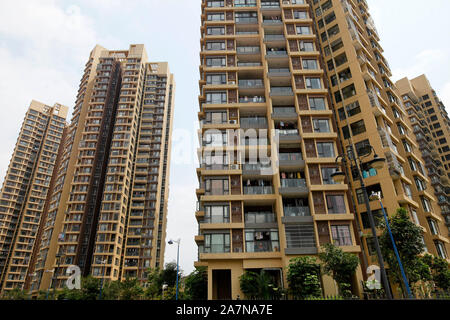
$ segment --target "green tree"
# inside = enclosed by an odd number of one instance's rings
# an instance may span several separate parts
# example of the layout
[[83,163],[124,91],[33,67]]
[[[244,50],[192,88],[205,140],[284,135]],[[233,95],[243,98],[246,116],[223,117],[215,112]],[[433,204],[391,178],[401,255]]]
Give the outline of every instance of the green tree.
[[[162,270],[161,274],[161,278],[162,282],[166,284],[170,287],[174,287],[176,286],[177,272],[177,265],[175,262],[171,262],[166,264],[164,270]],[[180,269],[179,272],[181,275],[182,271]],[[180,275],[179,279],[182,277]]]
[[319,297],[322,293],[319,276],[320,276],[320,266],[314,258],[310,257],[299,257],[290,260],[290,263],[288,267],[287,278],[290,293],[297,299],[304,299],[310,297]]
[[267,273],[262,270],[258,273],[253,271],[246,271],[241,275],[240,280],[240,288],[243,293],[247,299],[262,299],[267,300],[273,298],[273,296],[278,294],[279,289],[275,287],[273,282]]
[[[424,245],[422,239],[422,230],[410,220],[407,209],[399,208],[394,216],[388,219],[392,234],[407,278],[409,283],[410,287],[414,287],[417,282],[430,280],[430,268],[421,260],[419,256],[424,250]],[[389,267],[391,279],[401,287],[404,293],[403,280],[397,258],[394,251],[391,238],[385,225],[384,230],[380,238],[380,245],[382,254]]]
[[22,290],[18,288],[15,288],[15,289],[7,291],[5,291],[1,298],[3,300],[25,300],[29,299],[29,296]]
[[[92,277],[93,276],[88,276],[81,279],[81,299],[84,300],[97,300],[99,296],[100,290],[100,279]],[[74,290],[69,290],[72,291]]]
[[119,300],[121,292],[121,282],[119,281],[106,281],[104,284],[103,291],[102,295],[104,300]]
[[185,293],[188,299],[193,300],[207,300],[208,278],[207,267],[199,267],[193,272],[185,279],[185,288],[186,292]]
[[[147,287],[144,293],[144,297],[147,299],[162,299],[162,288],[165,283],[169,288],[176,287],[177,269],[177,265],[174,261],[166,264],[164,270],[156,269],[149,269],[147,283]],[[181,288],[182,270],[179,270],[179,282],[180,286],[179,291],[179,299],[181,296]]]
[[341,249],[332,244],[328,243],[323,246],[324,252],[319,253],[319,257],[323,264],[323,269],[326,274],[331,275],[334,280],[338,283],[339,292],[342,296],[346,297],[351,296],[351,285],[352,279],[354,275],[359,264],[359,259],[356,255],[349,253],[345,252]]
[[444,259],[427,254],[421,258],[424,263],[429,267],[431,275],[431,279],[434,283],[437,288],[446,291],[450,291],[450,266],[448,262]]
[[126,279],[120,283],[120,292],[119,299],[122,300],[140,300],[144,292],[143,288],[140,286],[139,282],[136,278],[130,279],[126,278],[128,279]]

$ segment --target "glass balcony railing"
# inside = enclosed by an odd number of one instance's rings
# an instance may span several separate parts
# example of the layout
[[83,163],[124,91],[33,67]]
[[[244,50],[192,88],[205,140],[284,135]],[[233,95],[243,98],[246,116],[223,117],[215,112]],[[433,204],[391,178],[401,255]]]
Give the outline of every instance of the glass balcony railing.
[[259,163],[255,164],[243,164],[242,169],[243,167],[243,171],[258,171],[266,169],[270,169],[271,167],[271,165],[269,164],[264,164]]
[[251,195],[262,195],[273,194],[273,187],[271,186],[244,186],[244,194]]
[[306,180],[304,179],[281,179],[281,187],[284,188],[297,188],[306,187]]
[[290,69],[288,68],[270,68],[269,71],[270,74],[275,74],[290,73]]
[[285,50],[269,50],[268,52],[267,50],[267,55],[270,56],[287,56],[287,51]]
[[293,217],[302,217],[311,216],[310,209],[311,208],[307,207],[300,206],[298,207],[284,207],[284,216]]
[[235,20],[236,24],[257,24],[258,22],[258,18],[254,17],[236,17]]
[[303,160],[302,154],[300,153],[280,153],[279,156],[279,160],[282,161],[296,161]]
[[260,47],[253,47],[249,46],[251,47],[237,47],[237,53],[248,54],[256,53],[260,53]]
[[272,241],[268,240],[266,241],[262,241],[246,242],[246,252],[271,252],[278,251],[278,241]]
[[281,34],[268,34],[263,38],[267,41],[270,41],[285,40],[285,36]]
[[277,130],[280,136],[295,136],[299,135],[299,133],[298,129],[279,129]]
[[252,80],[239,80],[239,87],[242,88],[264,88],[264,85],[263,80],[259,79],[256,79]]
[[279,8],[280,6],[280,5],[279,1],[268,1],[266,2],[261,2],[261,8]]
[[293,92],[292,87],[272,87],[271,90],[271,94],[280,95],[293,95]]
[[266,102],[265,97],[261,96],[256,96],[250,97],[244,96],[246,97],[240,97],[239,99],[239,103],[262,103]]
[[247,212],[249,213],[245,213],[245,223],[250,223],[254,224],[261,223],[272,223],[276,222],[276,217],[274,213],[270,212]]
[[241,118],[240,120],[241,128],[253,128],[258,129],[267,128],[268,126],[267,119],[265,118],[253,118],[247,117],[249,118]]

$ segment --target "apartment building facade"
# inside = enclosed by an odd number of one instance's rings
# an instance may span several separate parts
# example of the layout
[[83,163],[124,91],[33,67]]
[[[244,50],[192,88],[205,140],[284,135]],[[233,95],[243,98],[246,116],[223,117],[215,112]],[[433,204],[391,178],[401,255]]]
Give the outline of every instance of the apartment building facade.
[[[393,214],[400,205],[408,210],[413,221],[422,227],[424,241],[427,251],[435,255],[441,255],[443,247],[445,252],[444,257],[448,259],[449,246],[448,235],[444,230],[443,217],[433,192],[428,188],[431,184],[424,166],[424,161],[408,118],[407,110],[395,85],[390,79],[391,72],[379,42],[379,37],[366,1],[312,1],[312,9],[316,17],[316,23],[324,59],[328,72],[331,94],[333,99],[344,146],[354,145],[356,153],[363,158],[368,151],[367,145],[372,146],[375,153],[387,159],[388,164],[384,170],[362,172],[369,192],[381,192],[384,206],[389,216]],[[353,172],[352,177],[353,193],[362,227],[362,241],[369,263],[375,263],[374,252],[370,237],[366,236],[367,220],[361,192],[357,178]],[[370,205],[373,211],[380,214],[380,204],[375,201]],[[432,225],[440,225],[440,231],[433,230]]]
[[70,264],[80,267],[83,276],[91,275],[104,280],[120,280],[130,276],[145,281],[148,269],[164,266],[165,230],[166,230],[171,134],[173,117],[175,82],[166,62],[149,62],[144,45],[130,45],[129,50],[109,50],[97,45],[90,55],[84,71],[67,136],[55,186],[52,196],[39,250],[33,270],[34,275],[26,286],[34,293],[53,287],[62,288],[70,274],[65,274]]
[[[353,288],[356,294],[367,267],[377,263],[371,230],[359,177],[353,161],[346,162],[350,180],[343,184],[334,184],[330,176],[341,166],[335,163],[336,157],[342,153],[361,160],[362,175],[369,194],[379,192],[388,215],[393,215],[400,206],[406,208],[414,222],[421,227],[427,252],[447,258],[450,250],[444,219],[434,193],[430,190],[431,180],[425,169],[423,158],[400,94],[392,81],[390,69],[379,43],[379,37],[365,0],[288,1],[242,0],[202,1],[201,51],[199,112],[201,144],[199,155],[201,166],[198,170],[199,184],[196,217],[199,224],[199,235],[195,237],[199,248],[198,266],[208,266],[208,299],[233,298],[240,294],[239,277],[245,270],[257,271],[263,269],[278,278],[280,287],[287,286],[285,270],[291,257],[317,254],[322,244],[332,242],[349,252],[359,255],[362,270],[358,270]],[[267,154],[271,161],[271,172],[266,172],[261,158],[251,163],[252,148]],[[252,147],[244,135],[249,129],[268,129]],[[368,165],[375,154],[386,159],[385,169],[376,170]],[[376,220],[382,219],[381,204],[371,199],[370,206]],[[331,282],[324,276],[324,294],[336,294]]]
[[[321,245],[331,242],[338,244],[343,250],[357,255],[361,254],[354,212],[348,195],[349,185],[335,184],[330,176],[338,169],[334,159],[341,153],[333,113],[333,107],[328,92],[326,74],[320,61],[320,51],[309,4],[303,1],[202,1],[201,51],[199,112],[201,144],[199,155],[201,166],[197,171],[199,179],[198,200],[196,215],[199,225],[199,235],[195,237],[200,250],[197,266],[208,266],[208,299],[234,299],[240,294],[239,278],[245,270],[254,271],[263,270],[271,276],[280,288],[287,285],[285,269],[293,257],[308,255],[317,256]],[[334,283],[328,276],[322,276],[324,294],[336,294]],[[363,274],[359,268],[353,284],[354,293],[359,294]]]
[[68,108],[59,104],[49,106],[33,100],[27,110],[11,160],[5,177],[0,195],[0,292],[15,289],[23,289],[26,281],[31,275],[30,271],[39,243],[40,236],[45,218],[45,210],[48,206],[54,183],[54,172],[58,165],[65,133],[66,120]]
[[[425,163],[428,175],[431,180],[431,185],[434,190],[434,194],[444,219],[445,226],[443,232],[447,232],[450,236],[450,215],[449,198],[450,188],[449,181],[450,175],[449,168],[450,150],[449,146],[450,132],[450,122],[445,107],[433,88],[425,75],[422,75],[418,77],[410,80],[406,78],[397,81],[396,85],[403,100],[406,109],[408,113],[410,122]],[[440,256],[445,256],[445,251],[442,243],[438,244]],[[436,232],[437,226],[431,221],[430,229]]]

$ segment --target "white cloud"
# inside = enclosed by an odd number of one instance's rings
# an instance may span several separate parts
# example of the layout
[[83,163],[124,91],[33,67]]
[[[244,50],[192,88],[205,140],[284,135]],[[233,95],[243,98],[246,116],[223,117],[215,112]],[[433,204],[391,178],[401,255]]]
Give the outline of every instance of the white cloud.
[[447,53],[441,50],[433,49],[428,49],[423,51],[422,51],[413,57],[412,62],[408,67],[401,68],[393,68],[392,72],[393,76],[392,75],[393,81],[397,81],[402,78],[407,77],[410,79],[415,78],[423,74],[427,74],[447,61],[449,57]]
[[[181,239],[180,250],[180,265],[186,275],[194,270],[193,263],[197,256],[197,246],[194,239],[198,232],[198,226],[195,220],[196,197],[195,194],[196,184],[185,183],[184,185],[176,184],[172,184],[170,187],[168,214],[167,237],[166,242],[170,239]],[[176,261],[177,253],[177,249],[175,245],[166,245],[165,260],[166,263]],[[176,180],[172,178],[171,181]]]
[[2,138],[0,152],[0,181],[3,180],[22,120],[31,100],[35,99],[48,104],[59,102],[71,107],[75,99],[77,88],[84,64],[90,51],[95,44],[96,34],[92,26],[92,22],[87,16],[83,14],[78,6],[72,5],[62,8],[53,0],[16,0],[16,1],[0,1],[0,68],[2,75],[0,82],[0,107],[2,111],[8,110],[7,117],[0,117],[0,126],[2,130]]

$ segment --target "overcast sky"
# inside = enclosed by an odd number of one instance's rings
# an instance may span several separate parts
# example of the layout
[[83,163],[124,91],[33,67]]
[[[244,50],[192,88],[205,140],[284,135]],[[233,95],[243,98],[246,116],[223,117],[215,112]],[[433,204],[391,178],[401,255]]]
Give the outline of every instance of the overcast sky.
[[[25,112],[33,99],[52,105],[56,102],[69,106],[72,110],[84,66],[91,50],[97,43],[109,49],[127,49],[131,43],[145,43],[150,61],[168,61],[177,83],[176,94],[168,224],[168,238],[181,239],[180,264],[186,274],[193,270],[193,263],[197,258],[197,248],[193,240],[198,228],[194,215],[196,198],[195,189],[198,185],[195,172],[194,151],[197,146],[193,132],[197,127],[199,63],[200,19],[201,0],[0,0],[0,109],[2,113],[0,120],[0,183],[2,183]],[[450,21],[447,16],[450,11],[450,0],[368,0],[385,52],[393,72],[394,81],[406,76],[415,77],[425,73],[447,107],[450,106],[450,46],[449,39]],[[176,260],[176,246],[168,246],[166,250],[166,262]]]

